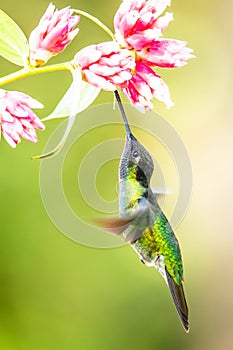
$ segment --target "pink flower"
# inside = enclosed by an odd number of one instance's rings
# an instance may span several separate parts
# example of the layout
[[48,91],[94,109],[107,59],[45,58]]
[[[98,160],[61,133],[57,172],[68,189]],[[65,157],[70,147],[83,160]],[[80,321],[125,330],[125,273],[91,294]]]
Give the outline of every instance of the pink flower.
[[151,66],[165,67],[168,68],[178,68],[183,66],[188,63],[185,61],[190,58],[195,57],[191,54],[192,50],[186,47],[186,42],[177,40],[167,39],[159,39],[152,42],[150,46],[138,52],[138,55],[143,62]]
[[136,73],[130,81],[127,87],[122,89],[123,93],[127,96],[131,103],[137,107],[149,110],[153,108],[153,105],[151,101],[153,97],[163,102],[169,107],[173,106],[173,102],[171,101],[170,96],[169,90],[167,86],[163,81],[160,76],[153,71],[150,67],[141,62],[136,62]]
[[128,87],[122,90],[130,100],[132,104],[136,104],[142,106],[147,109],[152,109],[153,107],[151,100],[154,97],[161,101],[165,102],[168,107],[172,105],[168,88],[159,76],[150,67],[175,68],[181,67],[186,64],[186,61],[194,56],[191,54],[192,50],[186,47],[186,42],[172,39],[161,39],[160,37],[173,18],[172,14],[167,12],[164,16],[160,16],[170,4],[170,0],[123,0],[114,18],[115,36],[121,47],[133,50],[136,62],[136,69],[135,74],[130,82]]
[[174,16],[170,13],[166,13],[165,16],[158,18],[170,4],[171,0],[151,0],[147,1],[143,0],[123,0],[123,1],[115,15],[114,19],[115,35],[117,39],[123,47],[133,48],[137,50],[143,47],[152,41],[158,38],[167,27]]
[[43,105],[36,100],[23,93],[15,91],[6,91],[0,88],[0,123],[1,131],[4,137],[9,144],[15,149],[17,143],[21,141],[20,136],[32,142],[37,142],[37,137],[35,129],[39,129],[43,130],[45,128],[43,124],[40,120],[34,113],[30,108],[43,108]]
[[50,3],[46,11],[42,17],[40,21],[38,26],[34,29],[30,35],[29,39],[30,55],[30,64],[33,66],[39,66],[45,63],[53,56],[59,53],[64,50],[66,46],[70,43],[77,34],[78,33],[78,29],[73,30],[80,20],[80,16],[72,16],[72,11],[69,6],[60,10],[56,9],[54,5]]
[[101,88],[105,90],[114,91],[118,87],[123,87],[127,86],[127,82],[132,78],[132,71],[135,66],[135,62],[130,51],[126,49],[120,49],[119,43],[113,42],[105,42],[97,45],[93,45],[86,47],[77,53],[74,58],[74,63],[80,66],[85,80],[91,84],[97,87]]

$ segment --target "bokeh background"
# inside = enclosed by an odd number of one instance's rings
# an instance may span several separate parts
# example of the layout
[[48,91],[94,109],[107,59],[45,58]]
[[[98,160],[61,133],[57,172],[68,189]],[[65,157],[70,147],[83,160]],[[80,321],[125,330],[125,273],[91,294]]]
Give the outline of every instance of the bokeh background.
[[[233,340],[233,310],[232,245],[233,172],[232,157],[233,141],[232,132],[233,128],[232,107],[233,77],[232,62],[233,52],[232,1],[175,0],[169,10],[174,13],[174,21],[163,35],[187,41],[197,57],[181,70],[166,70],[161,73],[169,86],[175,106],[170,110],[155,101],[155,111],[166,118],[174,127],[186,146],[192,165],[194,179],[192,201],[186,216],[176,230],[182,249],[185,267],[185,287],[190,310],[191,332],[187,335],[183,330],[178,319],[166,286],[157,272],[142,265],[133,250],[128,246],[112,249],[96,249],[80,245],[65,237],[51,222],[43,205],[40,193],[39,178],[40,161],[31,161],[31,155],[41,154],[49,137],[60,121],[47,122],[45,131],[39,133],[39,142],[35,145],[24,141],[13,151],[3,139],[0,145],[1,160],[0,183],[1,210],[0,253],[0,349],[9,350],[86,349],[90,350],[125,349],[177,349],[204,350],[231,349]],[[77,169],[85,152],[107,137],[124,136],[123,128],[110,127],[83,138],[81,148],[76,144],[64,165],[63,184],[67,197],[74,211],[83,216],[93,212],[82,203],[77,186]],[[37,113],[42,118],[52,111],[71,81],[68,72],[58,72],[46,75],[36,76],[9,84],[5,89],[25,91],[35,97],[45,105],[44,110]],[[0,1],[1,9],[13,18],[28,36],[48,5],[47,1]],[[63,54],[53,59],[53,63],[71,59],[77,51],[88,44],[108,40],[107,35],[83,18],[79,26],[81,30],[74,42]],[[54,4],[60,8],[68,5],[90,12],[112,28],[112,18],[121,1],[58,1]],[[101,168],[96,179],[99,193],[106,200],[115,200],[118,161],[114,160]],[[165,154],[161,161],[168,186],[177,188],[169,160]],[[0,58],[0,76],[14,71],[17,67]],[[95,104],[112,102],[111,93],[101,93]],[[140,140],[150,148],[146,135],[141,135]],[[172,205],[168,203],[168,213]]]

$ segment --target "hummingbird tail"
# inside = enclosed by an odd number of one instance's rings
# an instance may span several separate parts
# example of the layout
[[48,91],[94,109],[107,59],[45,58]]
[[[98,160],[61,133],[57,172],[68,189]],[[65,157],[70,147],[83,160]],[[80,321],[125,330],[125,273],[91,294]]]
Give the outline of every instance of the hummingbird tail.
[[168,272],[166,268],[166,275],[168,284],[174,303],[178,313],[183,326],[186,332],[189,332],[188,313],[188,307],[186,301],[182,283],[181,285],[177,285],[176,283]]

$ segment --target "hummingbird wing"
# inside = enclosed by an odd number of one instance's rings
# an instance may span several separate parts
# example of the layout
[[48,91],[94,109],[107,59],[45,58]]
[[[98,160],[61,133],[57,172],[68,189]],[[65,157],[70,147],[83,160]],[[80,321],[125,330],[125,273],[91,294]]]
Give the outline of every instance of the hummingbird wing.
[[172,277],[168,272],[166,268],[165,268],[167,280],[168,285],[174,302],[176,309],[178,313],[183,326],[186,332],[190,331],[189,330],[188,315],[188,309],[185,297],[182,283],[179,285],[174,281]]
[[172,191],[170,189],[161,187],[155,187],[157,188],[152,188],[152,192],[156,198],[162,196],[164,196],[172,194]]
[[135,219],[136,215],[132,215],[134,216],[123,217],[115,218],[109,218],[97,219],[93,221],[96,225],[107,231],[108,231],[117,235],[121,235],[129,226]]
[[142,235],[146,227],[151,226],[154,222],[154,218],[152,218],[151,207],[148,201],[144,201],[141,205],[134,209],[133,215],[128,215],[123,217],[113,218],[95,219],[94,223],[105,230],[118,235],[124,234],[125,241],[131,243],[140,238]]

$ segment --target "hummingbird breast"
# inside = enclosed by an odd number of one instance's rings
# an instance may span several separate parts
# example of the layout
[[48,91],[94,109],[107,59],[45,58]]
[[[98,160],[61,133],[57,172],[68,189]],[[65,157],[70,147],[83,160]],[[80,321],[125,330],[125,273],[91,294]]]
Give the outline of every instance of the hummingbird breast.
[[127,167],[123,166],[120,167],[120,176],[119,191],[120,189],[119,198],[120,213],[122,217],[123,216],[131,214],[136,208],[139,204],[140,199],[148,197],[148,190],[149,184],[147,179],[142,169],[136,164],[130,161]]

